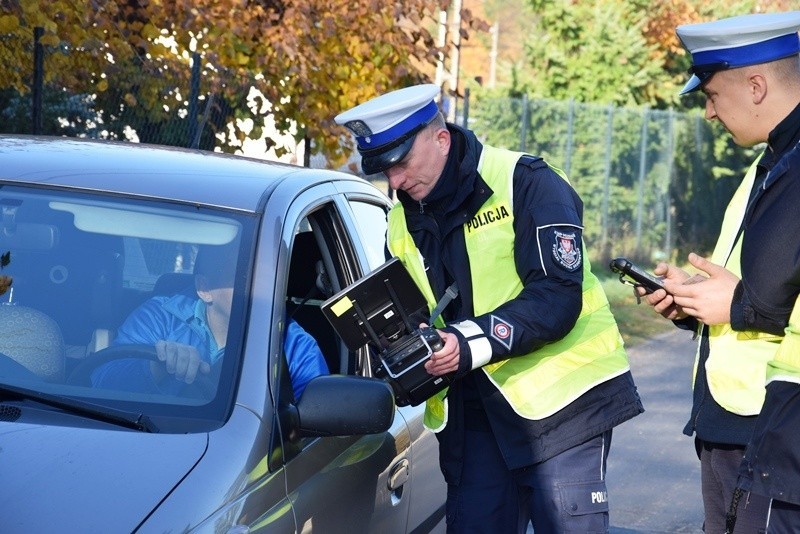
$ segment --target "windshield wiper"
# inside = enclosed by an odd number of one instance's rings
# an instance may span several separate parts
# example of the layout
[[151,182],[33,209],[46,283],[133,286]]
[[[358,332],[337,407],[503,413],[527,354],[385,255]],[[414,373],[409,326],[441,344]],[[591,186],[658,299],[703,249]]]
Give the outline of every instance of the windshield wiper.
[[29,400],[58,408],[70,413],[123,427],[156,434],[159,430],[149,417],[141,413],[137,413],[105,407],[95,404],[66,397],[54,395],[26,388],[4,384],[0,384],[0,395],[5,398],[10,399]]

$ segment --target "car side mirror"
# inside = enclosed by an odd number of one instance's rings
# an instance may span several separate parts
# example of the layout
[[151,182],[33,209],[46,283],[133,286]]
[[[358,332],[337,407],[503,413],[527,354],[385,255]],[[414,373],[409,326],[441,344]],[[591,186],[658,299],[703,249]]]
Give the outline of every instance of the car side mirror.
[[387,383],[379,379],[366,377],[339,375],[326,375],[314,378],[307,385],[300,400],[296,405],[300,433],[304,436],[340,436],[374,434],[387,431],[392,425],[395,412],[395,404],[393,391]]

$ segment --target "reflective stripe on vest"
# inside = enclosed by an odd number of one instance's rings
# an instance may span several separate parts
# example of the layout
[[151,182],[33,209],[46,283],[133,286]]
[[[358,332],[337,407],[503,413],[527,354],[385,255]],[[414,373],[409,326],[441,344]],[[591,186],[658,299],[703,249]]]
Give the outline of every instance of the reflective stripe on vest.
[[[743,416],[758,415],[764,402],[767,363],[774,357],[781,337],[771,334],[753,331],[734,331],[730,324],[709,325],[709,354],[705,367],[710,392],[717,403],[727,411]],[[726,209],[718,241],[710,261],[724,266],[741,279],[741,255],[742,237],[736,238],[745,214],[747,204],[756,175],[759,156],[749,169]],[[695,378],[700,355],[699,344],[695,365]]]
[[800,298],[798,298],[795,304],[789,320],[789,324],[785,330],[786,335],[782,340],[774,359],[769,362],[767,369],[767,383],[774,381],[778,381],[791,382],[796,384],[800,384]]
[[[583,307],[574,329],[562,339],[528,354],[485,365],[482,369],[520,416],[536,420],[551,416],[597,385],[627,372],[629,367],[622,340],[600,284],[591,272],[589,263],[584,253]],[[523,286],[516,272],[514,259],[513,202],[513,175],[516,164],[522,154],[485,146],[477,169],[494,193],[482,206],[473,220],[464,225],[465,241],[470,264],[474,311],[477,316],[488,313],[519,294]],[[419,252],[407,230],[402,206],[398,204],[389,213],[389,248],[407,267],[426,297],[431,309],[435,303]],[[425,425],[436,432],[447,423],[447,405],[444,390],[426,402]],[[564,172],[552,169],[565,179]]]

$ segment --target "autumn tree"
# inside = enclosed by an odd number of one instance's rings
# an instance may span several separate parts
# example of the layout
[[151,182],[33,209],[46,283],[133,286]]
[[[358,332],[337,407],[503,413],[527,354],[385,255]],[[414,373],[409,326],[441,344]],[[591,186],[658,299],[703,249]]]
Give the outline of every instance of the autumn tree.
[[[60,95],[82,95],[96,113],[93,121],[103,137],[122,138],[134,131],[142,141],[170,144],[186,144],[186,137],[168,138],[167,132],[188,131],[194,121],[217,117],[205,123],[206,136],[200,145],[215,144],[225,151],[234,151],[246,137],[260,138],[267,115],[274,117],[278,132],[291,132],[296,139],[311,139],[315,151],[323,151],[336,162],[342,159],[341,139],[350,137],[331,120],[337,113],[386,90],[427,80],[441,54],[431,34],[440,10],[447,8],[450,0],[406,0],[391,2],[372,0],[120,0],[112,2],[0,0],[0,59],[0,91],[10,89],[23,96],[30,91],[31,49],[19,45],[30,40],[34,26],[45,29],[41,41],[49,49],[44,62],[45,80]],[[193,66],[202,72],[201,97],[195,116],[190,116],[190,74]]]

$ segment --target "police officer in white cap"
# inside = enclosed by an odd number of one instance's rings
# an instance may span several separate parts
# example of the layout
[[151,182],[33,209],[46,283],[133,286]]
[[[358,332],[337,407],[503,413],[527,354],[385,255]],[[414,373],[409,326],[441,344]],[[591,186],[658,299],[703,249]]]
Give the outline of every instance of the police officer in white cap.
[[399,200],[388,216],[388,251],[402,260],[433,309],[449,287],[457,287],[458,295],[443,310],[444,322],[435,324],[445,344],[425,365],[431,375],[453,374],[451,387],[426,401],[425,423],[439,438],[441,467],[448,485],[446,518],[449,532],[524,533],[531,520],[536,532],[605,532],[609,524],[605,470],[612,428],[642,412],[619,332],[600,284],[592,274],[582,244],[582,202],[563,175],[540,158],[483,145],[471,131],[446,123],[435,102],[440,90],[436,85],[421,85],[387,93],[335,117],[355,134],[365,174],[384,173]]
[[[784,13],[757,14],[677,27],[678,37],[692,56],[691,78],[681,93],[701,91],[706,95],[706,119],[720,121],[739,145],[748,147],[766,143],[766,147],[748,171],[726,210],[718,242],[710,260],[690,253],[689,262],[704,273],[685,284],[690,274],[673,265],[659,264],[654,273],[666,277],[666,291],[659,290],[646,298],[663,316],[700,333],[695,375],[693,408],[684,432],[695,437],[700,460],[706,532],[732,531],[735,518],[735,532],[763,532],[770,518],[769,532],[800,532],[796,515],[791,527],[783,522],[782,511],[800,506],[800,440],[800,405],[795,406],[791,438],[772,448],[763,445],[770,441],[769,428],[776,418],[757,417],[763,406],[783,406],[789,396],[798,397],[799,367],[794,378],[771,383],[764,403],[768,363],[774,356],[800,290],[800,147],[800,38],[800,11]],[[746,446],[755,433],[756,442],[743,465],[743,488],[737,489],[737,476]],[[784,506],[775,506],[780,501],[790,501]],[[789,453],[787,442],[795,446]]]

